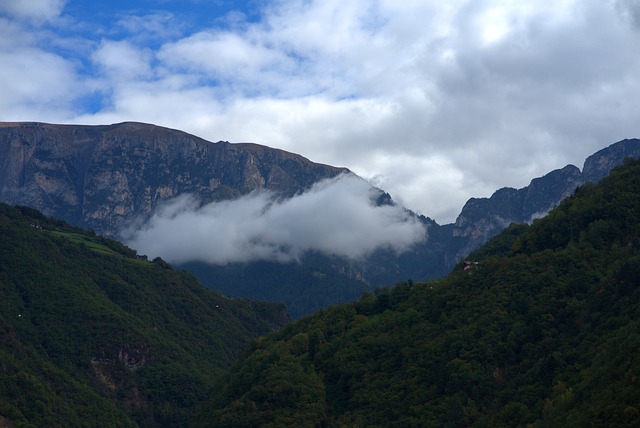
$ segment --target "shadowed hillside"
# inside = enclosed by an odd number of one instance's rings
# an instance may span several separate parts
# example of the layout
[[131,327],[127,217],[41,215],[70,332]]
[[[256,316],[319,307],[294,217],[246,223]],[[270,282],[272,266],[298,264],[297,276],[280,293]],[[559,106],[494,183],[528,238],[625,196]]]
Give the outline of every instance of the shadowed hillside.
[[[130,232],[144,230],[147,220],[171,204],[181,213],[194,212],[212,202],[230,202],[254,192],[272,192],[281,201],[300,195],[321,181],[334,178],[349,170],[315,163],[295,154],[255,144],[214,143],[180,131],[147,124],[129,122],[102,126],[62,125],[25,122],[21,123],[0,123],[0,201],[29,206],[78,226],[95,230],[100,234],[128,240]],[[220,215],[198,223],[199,246],[187,239],[182,243],[196,255],[188,260],[170,260],[167,254],[193,223],[188,221],[170,228],[177,236],[156,254],[194,273],[205,286],[229,295],[284,302],[293,317],[297,318],[329,305],[354,300],[364,291],[410,278],[419,281],[441,278],[450,272],[457,262],[513,222],[529,222],[544,215],[583,183],[600,179],[627,156],[640,156],[640,140],[630,139],[618,142],[590,156],[581,171],[575,166],[569,165],[532,180],[529,186],[519,189],[501,188],[488,198],[471,198],[465,205],[455,223],[440,225],[428,217],[410,215],[423,226],[424,233],[415,235],[420,242],[403,252],[381,247],[363,257],[352,259],[312,250],[286,262],[265,258],[213,263],[197,256],[216,250],[247,254],[259,244],[277,251],[290,245],[262,241],[264,233],[257,233],[240,242],[249,246],[238,251],[234,237],[247,235],[247,230],[255,221],[243,225],[233,221],[247,211],[246,207],[224,217]],[[324,225],[323,213],[342,204],[328,199],[324,205],[314,210],[308,230]],[[379,206],[395,206],[389,194],[373,188],[373,198]],[[219,233],[204,235],[217,224],[228,224],[217,229]],[[167,236],[166,231],[155,231],[146,237]],[[191,194],[192,205],[179,203]],[[232,244],[222,239],[228,230]],[[268,203],[256,216],[267,211]]]
[[195,405],[212,393],[212,384],[243,351],[250,340],[284,325],[289,318],[283,305],[228,298],[204,288],[187,272],[175,272],[161,259],[150,261],[121,244],[49,218],[30,208],[14,208],[0,203],[0,385],[0,426],[186,426]]
[[640,274],[640,162],[631,160],[597,185],[587,184],[544,218],[529,225],[512,226],[472,255],[445,279],[421,284],[405,283],[364,295],[359,301],[323,310],[254,343],[252,352],[235,365],[202,413],[201,426],[426,426],[532,426],[589,426],[634,427],[640,425]]

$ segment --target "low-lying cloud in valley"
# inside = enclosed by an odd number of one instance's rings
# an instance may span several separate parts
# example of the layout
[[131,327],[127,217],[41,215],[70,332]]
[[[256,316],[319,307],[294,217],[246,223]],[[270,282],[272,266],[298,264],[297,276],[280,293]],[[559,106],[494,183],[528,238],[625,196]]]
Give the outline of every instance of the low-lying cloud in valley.
[[307,191],[288,199],[278,199],[274,193],[266,191],[252,193],[238,199],[211,203],[202,206],[193,196],[183,195],[160,207],[142,227],[128,231],[127,243],[141,253],[153,257],[159,256],[173,263],[199,261],[215,264],[261,260],[287,262],[299,259],[305,252],[315,250],[326,254],[356,259],[363,257],[379,248],[390,248],[398,252],[406,251],[414,244],[426,238],[426,231],[423,225],[400,206],[376,205],[375,200],[377,195],[367,182],[353,175],[344,174],[336,178],[319,182]]

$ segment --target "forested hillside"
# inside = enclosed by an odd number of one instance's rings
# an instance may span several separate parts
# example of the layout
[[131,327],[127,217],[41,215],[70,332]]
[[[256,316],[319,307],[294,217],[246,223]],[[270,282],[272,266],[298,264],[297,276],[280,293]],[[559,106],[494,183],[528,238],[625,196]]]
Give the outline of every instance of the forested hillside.
[[535,426],[640,426],[640,163],[631,160],[597,185],[585,185],[550,214],[528,226],[512,226],[458,266],[447,279],[420,284],[404,283],[363,296],[358,302],[325,309],[253,344],[252,352],[236,365],[201,412],[201,426],[460,426]]
[[[105,236],[118,237],[152,258],[159,256],[194,274],[204,286],[228,295],[285,303],[291,316],[296,319],[332,304],[354,301],[365,291],[410,278],[419,281],[442,278],[450,272],[457,262],[513,222],[528,222],[545,214],[583,182],[599,180],[626,157],[640,157],[640,139],[622,140],[587,157],[582,171],[572,164],[534,179],[524,188],[501,188],[488,198],[470,198],[453,224],[440,225],[428,216],[414,216],[425,230],[424,236],[415,232],[416,242],[400,251],[381,245],[361,257],[347,257],[313,246],[302,254],[283,260],[270,251],[249,257],[257,241],[277,250],[294,247],[302,233],[291,234],[286,229],[281,236],[290,236],[287,242],[267,242],[265,237],[273,228],[273,223],[252,235],[247,232],[262,223],[254,219],[244,225],[237,214],[225,209],[209,211],[200,209],[214,202],[235,201],[253,192],[271,192],[283,201],[300,196],[320,182],[350,172],[346,169],[315,163],[296,154],[255,144],[219,142],[214,143],[178,130],[142,123],[130,122],[108,125],[61,125],[32,122],[0,122],[0,201],[34,208],[79,227],[90,228]],[[291,212],[291,219],[310,219],[304,230],[312,230],[324,223],[323,236],[345,221],[326,224],[328,206],[350,213],[334,194],[321,208],[312,210],[319,218]],[[168,217],[175,226],[144,233],[170,205],[178,210]],[[364,189],[379,206],[396,206],[391,196],[380,189]],[[213,232],[211,228],[227,221],[240,231],[238,235]],[[209,221],[201,223],[190,221],[177,225],[183,214],[196,213],[199,219],[206,212]],[[158,247],[147,246],[177,229],[181,232]],[[256,211],[258,218],[265,219],[268,204]],[[187,230],[197,230],[198,244],[188,237]],[[231,249],[242,247],[241,257],[230,257]],[[363,243],[373,234],[369,231],[354,241]],[[175,250],[180,243],[196,251]],[[224,254],[221,258],[203,257],[214,253]],[[140,232],[146,239],[134,239]]]
[[206,289],[187,273],[174,271],[161,259],[150,261],[118,243],[47,218],[31,208],[15,208],[0,204],[0,366],[0,426],[33,427],[56,426],[184,426],[188,424],[194,407],[212,393],[212,384],[245,349],[250,340],[284,325],[289,320],[284,305],[229,298]]

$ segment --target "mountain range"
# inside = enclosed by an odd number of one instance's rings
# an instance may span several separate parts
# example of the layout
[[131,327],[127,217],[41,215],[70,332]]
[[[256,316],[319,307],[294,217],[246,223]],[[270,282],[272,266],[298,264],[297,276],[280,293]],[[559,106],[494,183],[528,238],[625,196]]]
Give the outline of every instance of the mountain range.
[[[284,305],[229,297],[202,287],[189,272],[174,269],[160,257],[151,260],[118,242],[45,215],[29,207],[0,204],[0,390],[0,426],[16,427],[55,426],[216,426],[597,426],[634,427],[640,423],[639,307],[640,250],[640,162],[632,160],[635,142],[624,141],[587,160],[598,167],[584,171],[602,171],[623,160],[600,183],[584,183],[544,216],[528,224],[512,224],[455,265],[446,278],[424,282],[407,281],[364,293],[355,301],[325,308],[291,323]],[[545,203],[533,203],[528,189],[497,191],[498,197],[469,201],[491,215],[504,215],[506,207],[525,206],[539,209],[527,221],[544,213]],[[319,260],[344,268],[351,262],[309,253],[295,266],[311,270]],[[313,269],[308,275],[339,287],[341,279]],[[379,189],[370,194],[375,204],[388,208],[394,203]],[[406,251],[395,260],[419,260],[423,255]],[[446,236],[447,225],[433,228]],[[555,171],[544,178],[564,175]]]
[[530,225],[512,225],[470,256],[472,263],[461,263],[445,279],[421,283],[407,282],[364,295],[360,300],[316,312],[253,344],[252,349],[228,372],[199,417],[201,427],[263,426],[544,427],[637,427],[640,423],[640,334],[640,280],[640,161],[628,161],[599,184],[586,184],[543,218]]
[[[212,143],[180,131],[139,123],[129,122],[102,126],[58,125],[38,123],[0,123],[0,201],[29,206],[78,226],[91,229],[104,236],[119,237],[125,227],[141,219],[148,219],[158,208],[182,195],[195,195],[202,205],[215,201],[228,201],[258,191],[268,190],[285,199],[304,192],[320,181],[351,173],[347,169],[314,163],[298,155],[254,144]],[[513,222],[529,222],[545,214],[585,182],[599,180],[626,157],[640,157],[640,140],[632,139],[618,142],[590,156],[585,162],[582,171],[572,164],[535,179],[523,189],[502,188],[488,198],[472,198],[465,205],[455,223],[442,225],[427,217],[409,214],[426,229],[425,239],[403,253],[383,248],[356,260],[309,250],[296,260],[283,261],[263,260],[217,264],[200,261],[184,261],[178,265],[192,272],[207,286],[230,295],[285,302],[293,317],[297,317],[334,303],[357,299],[364,291],[410,278],[419,281],[443,277],[463,258]],[[377,205],[395,205],[390,196],[380,189],[373,189]]]

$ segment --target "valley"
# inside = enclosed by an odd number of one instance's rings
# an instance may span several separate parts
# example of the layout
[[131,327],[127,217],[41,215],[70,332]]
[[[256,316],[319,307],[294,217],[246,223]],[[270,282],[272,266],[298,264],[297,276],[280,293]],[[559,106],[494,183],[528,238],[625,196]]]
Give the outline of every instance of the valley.
[[[195,274],[205,286],[229,295],[285,303],[295,319],[330,305],[357,299],[362,292],[406,280],[423,281],[445,277],[458,262],[513,222],[526,223],[547,213],[583,183],[599,180],[627,157],[640,157],[640,139],[622,140],[586,158],[582,171],[572,164],[534,179],[524,189],[501,188],[488,198],[471,198],[464,206],[454,223],[442,225],[425,216],[415,214],[396,204],[384,190],[371,187],[346,169],[318,164],[295,154],[255,144],[212,143],[180,131],[136,122],[99,126],[63,125],[27,123],[5,123],[0,126],[0,202],[29,206],[79,227],[132,244],[131,236],[185,195],[193,198],[172,215],[189,214],[182,226],[166,225],[166,229],[149,232],[151,241],[171,232],[159,254],[147,254],[150,258],[160,257]],[[297,235],[316,233],[307,246],[327,235],[317,226],[327,222],[330,214],[335,228],[344,223],[338,198],[345,197],[358,186],[357,194],[366,193],[352,224],[331,238],[333,250],[311,247],[300,254],[288,255],[298,238],[279,239],[297,222]],[[356,241],[364,242],[372,236],[384,236],[378,246],[358,256],[335,255],[335,251],[344,248],[339,237],[358,229],[358,214],[378,217],[385,208],[395,210],[392,218],[362,231]],[[389,248],[400,239],[382,226],[398,224],[414,222],[413,240],[399,248]],[[313,190],[314,184],[338,180],[342,174],[352,178],[349,185],[333,186],[323,193]],[[281,208],[280,226],[266,223],[264,214],[275,207]],[[183,239],[182,248],[198,248],[189,256],[171,249]],[[206,253],[219,250],[223,255],[218,262],[210,262]],[[234,251],[240,261],[224,257],[224,252]],[[214,213],[209,221],[202,216],[208,206]],[[286,212],[300,206],[303,199],[309,208]],[[278,241],[271,242],[265,235],[278,236]],[[218,223],[223,224],[214,232],[208,230]],[[194,231],[187,242],[187,228]],[[259,243],[264,248],[253,254]],[[172,260],[169,251],[181,261]]]
[[[314,198],[341,180],[342,169],[314,164],[302,157],[262,147],[203,142],[180,132],[138,124],[86,127],[23,124],[0,126],[11,138],[0,139],[3,166],[2,197],[15,206],[0,204],[0,368],[0,425],[7,426],[419,426],[637,426],[640,415],[638,349],[640,230],[640,160],[640,140],[624,140],[588,157],[582,170],[570,165],[533,180],[525,189],[499,189],[490,198],[470,199],[454,224],[443,225],[398,206],[389,195],[354,176],[345,189],[365,193],[357,212],[363,216],[387,214],[392,226],[426,235],[395,248],[385,243],[358,259],[329,252],[330,247],[305,251],[290,260],[254,260],[216,265],[193,261],[175,265],[161,257],[151,257],[109,237],[118,236],[121,224],[152,218],[180,192],[195,192],[210,203],[196,208],[215,211],[261,195],[270,203],[260,213]],[[200,162],[201,176],[187,174],[188,164]],[[240,173],[220,173],[229,161]],[[311,228],[322,216],[300,224]],[[279,254],[295,254],[291,248],[278,248]]]

